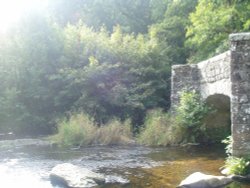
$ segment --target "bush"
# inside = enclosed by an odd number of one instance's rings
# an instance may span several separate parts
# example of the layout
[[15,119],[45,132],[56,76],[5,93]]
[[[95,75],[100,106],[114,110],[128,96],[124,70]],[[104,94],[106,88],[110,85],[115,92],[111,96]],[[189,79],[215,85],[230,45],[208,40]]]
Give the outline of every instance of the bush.
[[232,145],[233,139],[232,141],[232,136],[231,135],[226,138],[227,139],[222,140],[222,143],[226,144],[225,150],[227,155],[229,156],[232,155]]
[[213,112],[212,108],[207,105],[195,91],[190,92],[182,92],[180,99],[180,103],[176,110],[176,116],[171,115],[164,113],[160,109],[150,111],[147,115],[145,122],[144,127],[140,132],[138,139],[139,143],[149,145],[160,145],[164,146],[169,145],[178,144],[182,142],[183,144],[191,142],[191,143],[196,142],[204,141],[206,136],[206,129],[203,120],[207,114]]
[[107,124],[99,127],[85,114],[81,113],[82,114],[75,114],[70,117],[68,121],[64,119],[58,123],[58,131],[57,135],[53,136],[52,139],[56,142],[63,146],[77,146],[96,145],[94,144],[103,145],[127,144],[132,143],[132,134],[130,130],[130,121],[126,121],[122,123],[117,120],[112,120]]
[[175,122],[173,117],[159,109],[158,109],[148,112],[147,114],[145,123],[144,128],[141,129],[140,134],[139,134],[137,139],[139,143],[147,145],[156,146],[163,146],[176,144],[180,142],[182,138],[183,132],[184,132],[183,127],[178,126]]
[[182,92],[181,96],[180,97],[180,103],[176,110],[177,115],[176,118],[177,121],[186,131],[184,142],[198,142],[204,138],[206,134],[206,129],[204,123],[203,125],[203,120],[207,114],[212,112],[213,111],[211,107],[210,107],[202,100],[201,99],[200,95],[198,94],[194,91],[190,92]]
[[247,175],[250,171],[249,166],[250,162],[247,160],[243,158],[233,157],[234,156],[230,156],[226,159],[225,166],[224,166],[227,170],[228,174],[235,175]]
[[241,157],[242,158],[232,156],[232,143],[233,141],[232,136],[228,136],[227,138],[222,141],[222,143],[226,144],[226,145],[225,149],[228,156],[226,159],[225,163],[224,168],[226,168],[227,174],[230,175],[246,175],[250,173],[250,162],[248,159]]

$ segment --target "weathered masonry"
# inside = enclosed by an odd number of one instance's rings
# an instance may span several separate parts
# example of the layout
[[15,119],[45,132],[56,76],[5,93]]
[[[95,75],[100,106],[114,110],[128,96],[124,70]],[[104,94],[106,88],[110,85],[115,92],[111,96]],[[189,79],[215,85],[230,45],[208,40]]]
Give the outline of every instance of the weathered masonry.
[[[238,33],[229,35],[230,46],[230,50],[224,53],[197,64],[181,65],[176,65],[172,67],[172,86],[171,97],[172,107],[175,107],[179,102],[180,93],[184,90],[189,91],[194,90],[200,93],[203,99],[217,106],[221,114],[224,118],[216,117],[211,117],[210,123],[214,124],[214,126],[221,126],[218,124],[224,124],[228,123],[231,124],[231,129],[233,140],[233,156],[243,156],[250,155],[250,33]],[[225,113],[228,109],[229,118],[225,118]]]

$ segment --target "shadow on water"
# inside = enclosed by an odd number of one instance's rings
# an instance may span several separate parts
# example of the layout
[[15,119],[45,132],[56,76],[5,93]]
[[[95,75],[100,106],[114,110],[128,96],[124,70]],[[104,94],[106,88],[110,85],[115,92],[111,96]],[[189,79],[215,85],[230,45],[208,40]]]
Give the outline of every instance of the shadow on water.
[[[57,164],[68,162],[80,166],[85,167],[96,172],[102,173],[106,175],[106,180],[111,183],[97,188],[174,188],[187,176],[194,172],[198,171],[209,174],[219,175],[219,168],[223,165],[225,156],[223,147],[203,147],[181,148],[160,148],[138,147],[130,147],[120,146],[112,147],[100,146],[69,150],[45,146],[36,146],[20,147],[11,145],[11,147],[1,147],[0,158],[0,176],[1,178],[0,187],[17,188],[53,188],[49,181],[49,171]],[[229,188],[250,188],[249,185],[234,184]],[[119,184],[113,182],[120,182]]]

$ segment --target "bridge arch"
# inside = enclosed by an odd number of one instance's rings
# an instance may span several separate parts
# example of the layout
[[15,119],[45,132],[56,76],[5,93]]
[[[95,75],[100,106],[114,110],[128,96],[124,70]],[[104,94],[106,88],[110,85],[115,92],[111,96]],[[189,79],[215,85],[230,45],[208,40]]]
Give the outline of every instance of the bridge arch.
[[207,104],[213,108],[214,112],[205,117],[204,123],[206,126],[207,134],[209,141],[219,142],[224,139],[231,134],[231,123],[230,102],[230,97],[222,94],[215,94],[208,96],[205,100]]

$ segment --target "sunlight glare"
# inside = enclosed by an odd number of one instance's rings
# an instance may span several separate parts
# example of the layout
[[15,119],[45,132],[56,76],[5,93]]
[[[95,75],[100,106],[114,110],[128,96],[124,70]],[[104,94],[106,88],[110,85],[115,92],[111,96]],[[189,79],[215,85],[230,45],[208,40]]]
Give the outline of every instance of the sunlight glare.
[[21,17],[31,11],[44,11],[46,8],[47,4],[47,0],[0,0],[0,33],[5,33],[9,28],[17,23]]

